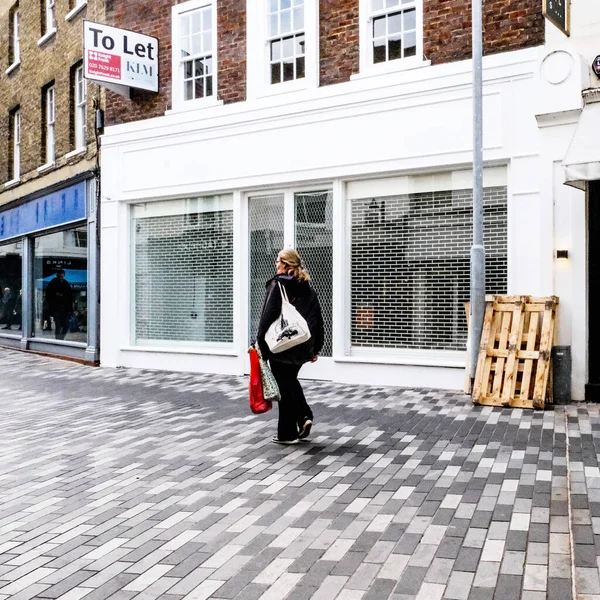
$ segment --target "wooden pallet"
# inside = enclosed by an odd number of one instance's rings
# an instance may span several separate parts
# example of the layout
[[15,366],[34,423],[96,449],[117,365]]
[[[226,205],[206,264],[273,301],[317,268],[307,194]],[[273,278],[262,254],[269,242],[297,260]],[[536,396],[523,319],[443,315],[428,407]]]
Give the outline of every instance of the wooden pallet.
[[546,297],[518,296],[496,296],[486,298],[486,308],[475,380],[472,394],[473,402],[484,405],[543,409],[547,399],[551,369],[551,351],[555,335],[558,298],[554,296]]

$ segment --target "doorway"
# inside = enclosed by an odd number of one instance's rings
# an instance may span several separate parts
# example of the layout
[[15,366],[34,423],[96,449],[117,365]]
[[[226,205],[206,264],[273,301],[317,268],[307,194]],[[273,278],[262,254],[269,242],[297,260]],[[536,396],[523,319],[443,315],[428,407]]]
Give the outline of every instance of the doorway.
[[600,300],[600,285],[599,281],[600,269],[600,181],[590,181],[588,195],[588,324],[588,381],[585,392],[586,401],[600,402],[600,346],[597,342],[600,335],[600,311],[596,310]]
[[248,200],[249,246],[249,330],[250,342],[255,340],[265,289],[265,283],[275,275],[275,261],[279,250],[285,247],[295,248],[300,254],[311,277],[311,284],[319,296],[325,327],[325,343],[317,363],[306,365],[301,372],[301,377],[316,379],[331,379],[333,272],[332,266],[333,248],[333,195],[331,190],[319,189],[307,191],[296,191],[288,190],[278,193],[250,196]]

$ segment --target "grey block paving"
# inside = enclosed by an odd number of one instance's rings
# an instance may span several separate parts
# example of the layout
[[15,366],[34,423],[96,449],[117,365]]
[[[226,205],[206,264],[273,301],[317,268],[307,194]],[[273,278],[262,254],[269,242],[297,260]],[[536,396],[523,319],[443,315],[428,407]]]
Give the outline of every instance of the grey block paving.
[[341,385],[306,381],[304,389],[316,415],[311,441],[285,448],[269,443],[276,429],[276,411],[257,417],[248,410],[247,378],[92,367],[0,349],[3,369],[0,453],[0,599],[27,600],[154,600],[526,600],[600,600],[600,406],[579,404],[539,412],[474,406],[465,395],[442,391]]

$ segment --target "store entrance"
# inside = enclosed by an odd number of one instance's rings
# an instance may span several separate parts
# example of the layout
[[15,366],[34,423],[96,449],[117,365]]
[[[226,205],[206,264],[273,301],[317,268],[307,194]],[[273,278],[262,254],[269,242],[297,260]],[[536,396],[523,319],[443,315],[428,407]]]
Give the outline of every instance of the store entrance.
[[585,393],[586,401],[600,402],[600,312],[598,308],[600,304],[600,181],[590,181],[589,186],[588,215],[588,375],[588,382]]
[[304,192],[288,191],[266,195],[250,196],[248,207],[249,239],[249,341],[255,341],[265,289],[265,282],[275,275],[275,261],[279,250],[285,247],[293,247],[299,252],[311,277],[311,284],[318,293],[325,325],[325,344],[317,362],[303,367],[301,377],[317,379],[331,379],[332,334],[332,267],[333,245],[333,204],[332,193],[329,189]]

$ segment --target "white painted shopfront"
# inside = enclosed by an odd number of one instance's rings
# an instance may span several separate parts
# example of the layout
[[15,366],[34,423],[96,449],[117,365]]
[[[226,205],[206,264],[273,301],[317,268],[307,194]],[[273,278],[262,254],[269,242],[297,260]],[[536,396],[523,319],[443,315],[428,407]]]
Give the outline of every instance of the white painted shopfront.
[[[236,374],[247,372],[247,350],[267,273],[275,269],[271,256],[277,245],[297,246],[305,258],[330,319],[328,355],[303,370],[303,375],[343,382],[461,389],[464,376],[465,352],[463,301],[468,297],[472,134],[471,64],[467,61],[360,78],[339,85],[165,115],[156,119],[108,128],[103,138],[101,360],[104,365]],[[585,241],[579,233],[586,213],[581,191],[563,186],[561,162],[577,119],[574,112],[569,123],[542,125],[544,83],[539,68],[544,49],[529,49],[484,58],[484,151],[489,281],[493,292],[561,296],[561,343],[574,346],[573,395],[584,393],[585,309],[577,293],[585,288]],[[573,257],[565,269],[554,260],[554,250],[565,241]]]

